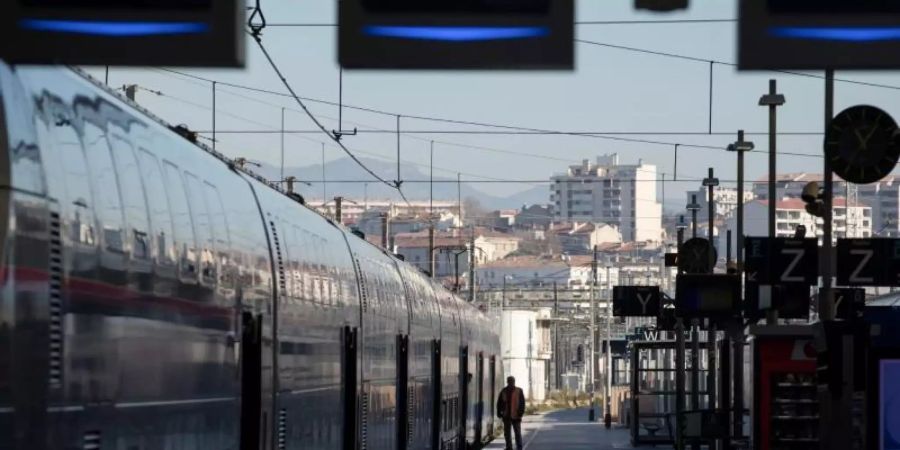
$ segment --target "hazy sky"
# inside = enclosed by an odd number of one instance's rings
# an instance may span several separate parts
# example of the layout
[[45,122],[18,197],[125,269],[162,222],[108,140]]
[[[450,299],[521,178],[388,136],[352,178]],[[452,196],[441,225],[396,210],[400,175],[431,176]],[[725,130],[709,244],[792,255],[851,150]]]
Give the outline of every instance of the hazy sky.
[[[708,126],[709,64],[576,43],[576,69],[572,72],[422,72],[366,71],[344,72],[344,103],[404,114],[430,116],[556,130],[611,132],[705,132]],[[428,139],[439,141],[435,148],[435,175],[452,176],[461,171],[464,179],[477,180],[478,176],[517,180],[541,180],[584,158],[617,151],[626,164],[640,159],[656,165],[670,180],[673,169],[673,146],[635,143],[587,137],[561,136],[409,135],[402,138],[402,158],[412,163],[428,165]],[[727,62],[736,60],[736,22],[703,24],[585,25],[576,27],[577,38]],[[264,31],[264,41],[300,95],[335,101],[339,92],[335,27],[270,27]],[[210,130],[211,85],[153,69],[112,69],[108,80],[113,87],[135,82],[144,88],[163,92],[163,97],[139,91],[137,101],[171,123],[184,123],[197,130]],[[775,73],[738,73],[734,67],[714,65],[713,132],[767,131],[767,110],[756,103]],[[289,130],[314,128],[291,99],[220,87],[217,99],[217,126],[219,130],[278,130],[282,106],[290,108],[286,120]],[[736,18],[736,0],[692,0],[688,12],[662,15],[634,12],[632,0],[578,0],[577,21],[695,18],[700,19]],[[787,96],[787,104],[778,111],[781,131],[814,132],[823,129],[823,80],[778,74],[779,91]],[[269,22],[335,23],[337,9],[335,0],[261,0]],[[204,77],[285,92],[253,41],[247,41],[247,66],[243,69],[213,70],[177,69]],[[735,155],[724,151],[683,148],[679,149],[678,177],[702,179],[710,165],[723,180],[735,179]],[[219,135],[218,148],[228,154],[279,164],[279,135]],[[861,102],[876,105],[900,118],[900,90],[836,83],[836,111]],[[289,135],[285,163],[293,167],[320,163],[322,142],[327,142],[326,159],[332,160],[343,156],[325,135]],[[395,136],[368,134],[345,138],[344,142],[362,156],[396,157]],[[345,127],[394,129],[396,117],[344,110]],[[724,148],[735,136],[626,135],[660,142],[710,145]],[[780,151],[821,155],[821,136],[781,136],[778,142]],[[778,158],[779,171],[821,171],[822,158],[783,156]],[[837,72],[837,77],[900,86],[898,72]],[[747,177],[750,181],[766,174],[767,160],[764,154],[747,154]],[[456,130],[475,127],[402,119],[403,129]],[[337,107],[310,103],[310,107],[329,129],[336,128]],[[533,184],[485,184],[478,187],[497,195],[532,188]],[[700,183],[666,183],[665,198],[684,200],[684,192]],[[750,136],[758,149],[767,150],[766,136]],[[486,147],[497,151],[471,149],[451,144]],[[102,79],[104,70],[93,68],[90,72]],[[511,154],[519,151],[548,158]]]

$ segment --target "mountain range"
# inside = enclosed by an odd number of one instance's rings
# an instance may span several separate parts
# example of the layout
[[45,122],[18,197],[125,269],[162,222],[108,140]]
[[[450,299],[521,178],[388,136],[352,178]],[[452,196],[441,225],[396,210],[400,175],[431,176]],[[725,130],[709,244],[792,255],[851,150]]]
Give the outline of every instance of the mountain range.
[[[375,199],[398,198],[396,190],[378,181],[350,158],[346,157],[325,163],[325,192],[328,198],[338,195],[356,199],[368,198]],[[471,198],[477,200],[481,207],[488,209],[520,209],[523,205],[546,204],[549,200],[549,184],[535,187],[509,196],[497,196],[478,188],[479,184],[465,183],[465,176],[462,184],[459,188],[462,199]],[[299,182],[295,186],[295,190],[309,199],[319,199],[323,197],[323,177],[322,164],[296,167],[284,167],[285,177],[294,176]],[[409,200],[428,200],[430,195],[429,184],[429,174],[416,165],[401,163],[400,168],[401,177],[404,181],[401,186],[404,194]],[[457,179],[434,176],[433,193],[435,200],[458,200]],[[385,180],[392,181],[396,178],[397,164],[368,158],[359,158],[362,163]],[[280,176],[280,168],[264,163],[250,169],[269,180],[277,180]]]

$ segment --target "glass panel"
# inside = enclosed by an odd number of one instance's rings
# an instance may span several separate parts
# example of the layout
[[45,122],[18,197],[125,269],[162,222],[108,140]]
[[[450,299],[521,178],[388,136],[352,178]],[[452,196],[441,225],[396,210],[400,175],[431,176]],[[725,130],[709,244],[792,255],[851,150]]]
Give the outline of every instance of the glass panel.
[[151,255],[149,224],[143,187],[133,149],[131,145],[116,136],[112,136],[111,143],[114,150],[114,161],[120,182],[125,216],[125,222],[130,229],[131,238],[132,256],[137,259],[149,259]]
[[180,273],[185,280],[196,280],[198,275],[197,264],[197,252],[192,220],[180,171],[172,162],[164,161],[165,184],[173,219],[174,239],[177,250],[177,255],[179,259]]
[[155,250],[158,265],[170,266],[174,265],[176,257],[172,218],[169,208],[169,203],[166,197],[159,165],[157,158],[145,150],[141,148],[138,153],[140,162],[141,175],[146,191],[147,204],[152,223],[153,237],[156,249]]
[[82,140],[91,172],[97,203],[95,209],[102,228],[102,239],[104,247],[107,251],[118,253],[125,253],[125,239],[123,235],[123,214],[116,173],[111,156],[111,151],[105,132],[88,122],[84,122],[84,134]]
[[214,256],[215,250],[215,231],[204,196],[203,187],[195,175],[185,172],[185,177],[191,214],[193,219],[195,234],[197,241],[200,260],[200,273],[202,282],[209,285],[214,285],[217,281],[216,261]]

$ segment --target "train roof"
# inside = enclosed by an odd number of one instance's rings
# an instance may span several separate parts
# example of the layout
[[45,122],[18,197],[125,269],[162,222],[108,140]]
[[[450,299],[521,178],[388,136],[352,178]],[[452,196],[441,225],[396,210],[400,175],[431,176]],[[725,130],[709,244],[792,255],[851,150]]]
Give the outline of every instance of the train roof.
[[[176,132],[172,125],[142,106],[101,82],[79,67],[73,66],[67,66],[68,69],[88,82],[98,89],[103,91],[142,113],[147,117],[188,143],[213,156],[227,165],[230,169],[243,174],[253,179],[263,185],[283,195],[301,207],[313,212],[336,227],[340,229],[351,239],[357,239],[375,248],[401,265],[409,265],[409,264],[387,250],[353,234],[349,228],[303,203],[298,202],[279,186],[267,180],[253,171],[239,165],[232,159],[210,147],[202,143],[190,140]],[[446,291],[459,303],[468,304],[450,291]],[[425,276],[418,269],[410,265],[415,272]]]

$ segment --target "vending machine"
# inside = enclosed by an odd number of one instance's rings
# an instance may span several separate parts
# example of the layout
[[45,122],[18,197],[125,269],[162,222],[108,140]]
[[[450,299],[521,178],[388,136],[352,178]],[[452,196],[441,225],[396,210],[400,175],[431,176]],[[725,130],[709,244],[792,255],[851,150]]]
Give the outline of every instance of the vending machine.
[[866,418],[867,449],[876,450],[900,450],[900,329],[897,325],[900,321],[900,299],[896,296],[886,296],[865,306],[865,319],[870,331],[871,340],[867,357]]
[[818,430],[819,424],[819,404],[817,398],[816,367],[816,352],[814,347],[812,327],[806,325],[769,325],[750,328],[753,371],[752,404],[752,428],[753,448],[760,450],[791,450],[819,448]]

